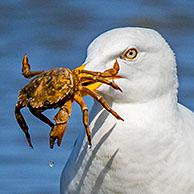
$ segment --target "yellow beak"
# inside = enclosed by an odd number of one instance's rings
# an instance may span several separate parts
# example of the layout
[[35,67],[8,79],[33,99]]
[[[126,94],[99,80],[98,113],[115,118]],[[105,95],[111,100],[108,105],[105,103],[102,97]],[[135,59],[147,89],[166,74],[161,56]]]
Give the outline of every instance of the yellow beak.
[[[102,83],[100,82],[95,82],[97,83],[93,83],[91,84],[86,86],[87,88],[93,91],[94,91],[102,85]],[[82,65],[76,68],[75,70],[83,70],[85,68],[86,64],[82,64]],[[79,75],[82,76],[82,74]]]
[[76,68],[75,70],[83,70],[85,68],[86,64],[82,64],[82,65]]

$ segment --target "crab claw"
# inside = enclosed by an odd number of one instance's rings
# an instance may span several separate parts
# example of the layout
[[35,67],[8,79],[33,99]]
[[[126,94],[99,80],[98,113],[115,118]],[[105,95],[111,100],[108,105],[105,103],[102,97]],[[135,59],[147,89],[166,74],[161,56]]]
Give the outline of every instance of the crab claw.
[[50,148],[53,149],[56,139],[57,141],[57,145],[60,146],[61,144],[64,132],[64,125],[62,124],[58,124],[56,125],[51,129],[50,136]]

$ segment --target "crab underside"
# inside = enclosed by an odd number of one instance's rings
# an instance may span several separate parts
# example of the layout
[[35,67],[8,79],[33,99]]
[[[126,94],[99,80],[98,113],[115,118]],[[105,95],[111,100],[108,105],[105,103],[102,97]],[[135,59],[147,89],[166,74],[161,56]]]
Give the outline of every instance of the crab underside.
[[[109,80],[122,77],[118,75],[119,67],[117,60],[113,67],[103,72],[97,72],[85,70],[84,71],[83,66],[77,68],[71,71],[67,68],[62,67],[46,71],[31,71],[26,54],[23,59],[22,74],[23,73],[24,77],[29,78],[35,77],[20,91],[17,104],[16,103],[15,112],[16,120],[23,131],[25,135],[28,142],[29,146],[33,148],[31,141],[30,135],[28,131],[28,127],[21,113],[21,109],[27,106],[32,114],[51,127],[50,136],[50,148],[53,148],[55,142],[57,139],[57,145],[60,146],[63,136],[65,130],[69,119],[71,114],[72,104],[74,101],[79,104],[83,113],[83,122],[85,127],[89,145],[91,145],[91,133],[89,128],[88,115],[88,109],[82,97],[88,95],[92,97],[96,100],[108,111],[118,119],[123,120],[109,105],[103,97],[96,93],[95,89],[99,87],[103,83],[108,85],[112,87],[117,90],[121,90],[118,85]],[[51,109],[52,108],[59,108],[58,112],[54,118],[55,123],[54,123],[44,115],[43,116],[42,112],[47,109]]]

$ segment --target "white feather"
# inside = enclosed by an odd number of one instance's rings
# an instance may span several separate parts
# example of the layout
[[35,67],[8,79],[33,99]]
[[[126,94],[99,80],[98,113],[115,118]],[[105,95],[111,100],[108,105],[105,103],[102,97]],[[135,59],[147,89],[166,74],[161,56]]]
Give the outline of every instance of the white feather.
[[[99,103],[95,103],[92,110],[92,122],[90,126],[92,130],[93,136],[92,140],[93,144],[92,150],[87,149],[87,140],[83,141],[83,134],[79,136],[75,144],[75,147],[69,160],[63,171],[61,178],[61,193],[101,193],[146,194],[190,194],[194,193],[194,116],[192,112],[177,102],[177,86],[176,63],[174,55],[172,51],[160,34],[153,30],[141,28],[119,28],[107,32],[101,35],[94,40],[89,47],[86,60],[87,64],[86,68],[92,70],[98,70],[102,71],[113,66],[115,59],[118,59],[120,70],[119,74],[126,77],[115,82],[123,89],[123,94],[120,93],[107,86],[103,85],[98,89],[114,110],[124,118],[124,122],[118,121],[109,113],[103,109]],[[125,49],[130,47],[135,48],[140,52],[134,61],[120,60],[119,56]]]

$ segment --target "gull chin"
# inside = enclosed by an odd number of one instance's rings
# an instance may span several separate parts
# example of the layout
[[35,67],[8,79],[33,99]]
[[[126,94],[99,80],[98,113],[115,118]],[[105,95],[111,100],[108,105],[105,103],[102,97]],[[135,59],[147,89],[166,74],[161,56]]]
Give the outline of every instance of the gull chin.
[[194,193],[194,114],[188,109],[177,102],[177,90],[178,86],[176,64],[175,56],[172,50],[162,36],[154,30],[144,28],[126,27],[111,30],[100,35],[89,45],[86,60],[86,70],[103,71],[113,66],[116,59],[120,67],[119,75],[123,76],[123,79],[114,80],[122,89],[124,93],[120,93],[107,86],[101,85],[98,91],[103,95],[114,110],[120,114],[124,121],[118,121],[111,115],[104,110],[98,103],[94,103],[91,113],[92,120],[90,126],[93,136],[92,140],[93,146],[91,150],[88,149],[86,140],[84,140],[84,133],[80,134],[76,140],[73,150],[68,161],[63,170],[61,177],[61,194],[68,193],[107,193],[140,194],[190,194]]

